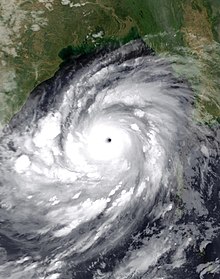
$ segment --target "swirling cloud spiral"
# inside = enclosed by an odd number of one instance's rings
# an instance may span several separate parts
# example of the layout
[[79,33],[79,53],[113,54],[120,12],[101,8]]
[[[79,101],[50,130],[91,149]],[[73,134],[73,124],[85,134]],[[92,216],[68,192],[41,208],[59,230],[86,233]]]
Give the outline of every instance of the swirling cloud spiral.
[[[97,278],[178,278],[176,271],[187,275],[187,270],[193,270],[191,278],[201,271],[199,263],[195,260],[189,261],[188,251],[197,245],[201,247],[206,239],[215,235],[200,228],[198,219],[205,220],[207,227],[210,208],[207,207],[208,198],[212,199],[217,177],[210,178],[213,186],[209,190],[209,198],[202,194],[207,188],[207,178],[217,165],[218,159],[219,131],[200,125],[193,120],[193,105],[196,98],[187,82],[174,76],[171,63],[164,58],[156,56],[143,42],[138,40],[113,51],[101,52],[93,56],[86,56],[66,65],[51,79],[38,86],[31,94],[23,108],[11,121],[2,134],[1,141],[1,218],[2,226],[0,230],[1,238],[2,269],[0,271],[9,278]],[[217,224],[216,218],[211,220],[209,228]]]

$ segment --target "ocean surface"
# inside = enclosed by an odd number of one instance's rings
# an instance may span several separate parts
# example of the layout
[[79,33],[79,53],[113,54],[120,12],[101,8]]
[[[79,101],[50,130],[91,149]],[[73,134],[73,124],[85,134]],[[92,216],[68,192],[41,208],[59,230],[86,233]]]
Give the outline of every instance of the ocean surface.
[[24,106],[11,120],[1,133],[0,146],[0,278],[15,279],[127,279],[131,278],[162,279],[200,279],[220,278],[220,166],[219,161],[220,129],[219,124],[210,125],[196,121],[194,116],[196,95],[186,78],[174,74],[176,60],[158,56],[140,40],[135,40],[117,49],[108,48],[92,55],[82,56],[66,64],[56,72],[55,76],[39,85],[31,94]]

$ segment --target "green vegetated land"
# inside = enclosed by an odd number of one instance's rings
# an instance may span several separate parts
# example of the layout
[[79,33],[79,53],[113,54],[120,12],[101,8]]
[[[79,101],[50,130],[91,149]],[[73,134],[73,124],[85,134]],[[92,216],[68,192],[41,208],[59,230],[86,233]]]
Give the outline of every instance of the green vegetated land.
[[[220,118],[219,102],[219,83],[217,79],[220,68],[219,63],[214,63],[210,55],[220,60],[220,52],[218,43],[220,34],[220,3],[216,0],[122,0],[95,0],[87,1],[61,0],[48,1],[51,5],[47,6],[42,2],[28,0],[21,2],[19,8],[26,13],[22,20],[22,24],[19,30],[19,38],[13,40],[17,55],[11,55],[3,51],[3,58],[5,65],[5,71],[13,69],[16,75],[16,86],[5,92],[7,106],[5,108],[3,121],[8,121],[13,114],[18,111],[31,91],[36,85],[52,76],[63,61],[80,54],[90,52],[109,43],[124,43],[139,36],[143,38],[158,54],[165,53],[186,56],[191,55],[193,60],[197,61],[200,73],[196,78],[191,80],[193,86],[198,92],[198,111],[201,118],[208,122]],[[179,74],[184,73],[184,67],[176,69]],[[186,74],[187,78],[192,78]],[[33,25],[33,16],[35,21]]]

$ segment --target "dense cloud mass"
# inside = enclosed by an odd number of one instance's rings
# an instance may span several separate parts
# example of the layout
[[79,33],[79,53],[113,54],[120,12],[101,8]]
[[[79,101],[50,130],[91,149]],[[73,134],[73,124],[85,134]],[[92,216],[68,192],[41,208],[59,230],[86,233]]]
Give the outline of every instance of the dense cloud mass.
[[11,121],[2,133],[0,147],[0,175],[1,179],[0,194],[0,277],[10,279],[57,279],[145,278],[149,279],[218,278],[220,270],[219,258],[220,254],[219,243],[219,194],[220,180],[219,152],[220,132],[219,127],[212,127],[196,122],[193,118],[195,95],[186,81],[175,77],[172,71],[172,65],[165,59],[157,56],[138,39],[113,51],[107,50],[92,56],[81,57],[66,65],[56,73],[54,77],[37,87],[31,94],[23,108]]

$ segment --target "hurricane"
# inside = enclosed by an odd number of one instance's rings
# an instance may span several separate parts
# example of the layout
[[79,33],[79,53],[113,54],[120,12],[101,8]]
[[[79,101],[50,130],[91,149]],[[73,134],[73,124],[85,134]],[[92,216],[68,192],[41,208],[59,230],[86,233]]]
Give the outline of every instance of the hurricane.
[[196,96],[188,81],[174,74],[172,62],[166,58],[158,55],[141,40],[135,40],[116,49],[107,48],[90,55],[83,55],[63,65],[52,78],[37,86],[30,95],[24,106],[3,129],[0,140],[0,278],[17,279],[99,279],[104,278],[115,279],[144,278],[148,279],[219,278],[220,270],[219,256],[220,218],[219,212],[220,206],[219,198],[220,174],[219,156],[220,130],[218,125],[208,125],[196,121],[194,115]]

